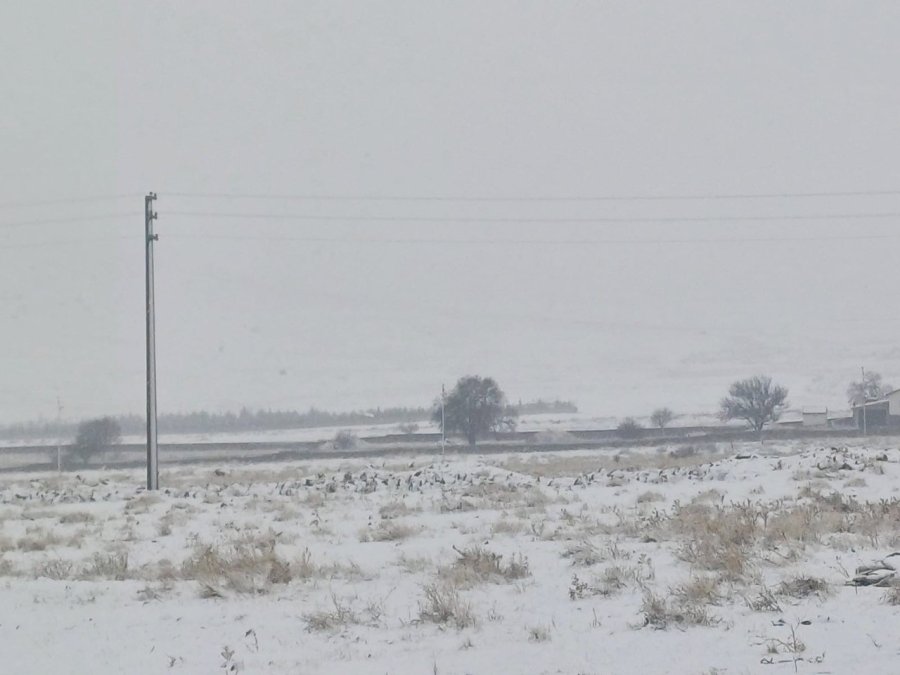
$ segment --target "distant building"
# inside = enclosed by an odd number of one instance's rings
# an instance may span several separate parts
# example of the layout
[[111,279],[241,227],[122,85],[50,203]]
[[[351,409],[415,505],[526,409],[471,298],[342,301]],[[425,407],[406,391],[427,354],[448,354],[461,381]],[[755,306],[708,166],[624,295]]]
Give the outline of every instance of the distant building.
[[775,424],[777,427],[784,428],[798,428],[802,426],[802,413],[798,410],[784,410],[781,414]]
[[865,402],[865,404],[854,404],[853,409],[854,422],[858,428],[866,427],[872,429],[895,427],[900,427],[900,389],[895,389],[879,399]]
[[832,428],[845,428],[843,429],[856,428],[855,420],[853,410],[829,410],[827,415],[828,419],[828,426]]
[[780,428],[827,428],[829,425],[829,413],[827,408],[810,407],[798,410],[790,410],[783,413],[777,423]]
[[823,428],[828,427],[829,423],[828,418],[828,409],[823,407],[824,408],[804,408],[802,411],[802,426],[805,428]]

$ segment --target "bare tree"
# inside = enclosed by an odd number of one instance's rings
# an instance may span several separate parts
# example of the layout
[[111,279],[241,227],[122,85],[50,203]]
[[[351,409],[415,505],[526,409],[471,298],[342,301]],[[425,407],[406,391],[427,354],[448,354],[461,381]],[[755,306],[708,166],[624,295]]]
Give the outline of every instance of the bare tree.
[[674,414],[671,409],[664,407],[653,411],[650,418],[652,424],[658,428],[661,429],[665,428],[674,418]]
[[[445,399],[443,420],[445,433],[459,433],[465,436],[470,445],[474,446],[479,438],[492,431],[515,428],[516,411],[508,406],[505,395],[493,378],[482,378],[478,376],[468,376],[460,379]],[[440,402],[438,402],[433,412],[433,420],[440,425],[442,420]]]
[[852,405],[857,405],[867,401],[877,400],[894,389],[890,385],[883,383],[881,375],[876,372],[869,371],[865,372],[864,379],[850,383],[847,390],[848,402]]
[[754,431],[761,432],[767,423],[777,421],[786,404],[788,389],[774,384],[769,376],[755,376],[732,384],[729,390],[729,396],[722,399],[720,406],[720,416],[724,421],[737,419],[746,421]]
[[634,438],[640,435],[643,427],[638,421],[631,417],[626,417],[617,427],[617,431],[620,437],[628,439]]
[[108,450],[120,440],[121,432],[118,422],[110,417],[102,418],[84,421],[79,424],[75,441],[71,447],[71,454],[81,460],[83,464],[87,465],[92,457]]

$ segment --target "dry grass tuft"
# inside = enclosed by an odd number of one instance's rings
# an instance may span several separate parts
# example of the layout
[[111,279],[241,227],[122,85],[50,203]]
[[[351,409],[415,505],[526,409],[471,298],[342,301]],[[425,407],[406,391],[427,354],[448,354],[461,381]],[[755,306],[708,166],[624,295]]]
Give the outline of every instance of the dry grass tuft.
[[409,573],[420,573],[431,567],[433,563],[430,558],[423,556],[411,556],[401,552],[397,559],[397,566]]
[[603,549],[599,548],[589,541],[583,540],[569,545],[564,551],[562,556],[571,560],[572,566],[581,567],[590,567],[602,562],[604,562],[622,557],[622,553],[618,548],[617,544],[612,543]]
[[257,594],[266,592],[272,584],[287,584],[295,575],[295,570],[287,563],[279,558],[275,551],[274,535],[258,539],[250,538],[240,539],[220,546],[208,545],[199,546],[182,564],[182,578],[199,581],[202,585],[214,588],[221,585],[237,593]]
[[636,503],[641,504],[665,501],[665,497],[661,493],[654,491],[647,491],[640,494],[636,499]]
[[583,474],[596,473],[617,469],[632,471],[651,469],[661,470],[679,468],[687,468],[712,463],[723,459],[729,455],[719,452],[714,443],[700,448],[666,454],[643,452],[634,454],[625,452],[614,455],[576,455],[570,456],[552,455],[544,458],[540,454],[526,457],[511,457],[499,463],[498,467],[513,472],[536,477],[547,478],[566,476],[576,477]]
[[[806,645],[800,638],[797,633],[797,628],[794,626],[790,626],[790,634],[785,640],[774,638],[769,640],[767,650],[771,654],[787,653],[795,655],[803,653],[807,649]],[[796,659],[794,662],[796,669]]]
[[491,526],[491,533],[494,535],[510,535],[512,536],[519,535],[527,529],[526,523],[520,520],[514,520],[502,519],[494,522]]
[[664,630],[673,625],[681,627],[696,626],[710,626],[719,623],[719,619],[710,615],[706,606],[673,598],[668,601],[664,598],[646,590],[640,611],[643,615],[645,627],[651,627],[658,630]]
[[522,486],[497,483],[485,482],[475,484],[462,493],[462,497],[474,502],[478,508],[489,509],[509,509],[515,507],[522,507],[532,509],[542,509],[551,501],[539,487],[531,485]]
[[588,541],[581,541],[570,545],[564,551],[562,556],[571,560],[571,565],[579,567],[589,567],[604,561],[605,557],[595,545]]
[[0,577],[14,576],[15,572],[12,563],[1,555],[0,556]]
[[747,597],[745,599],[747,606],[752,610],[756,612],[770,612],[781,613],[782,609],[775,594],[770,589],[763,587],[756,595]]
[[900,586],[893,586],[887,590],[883,597],[883,601],[887,604],[894,606],[900,606]]
[[174,585],[171,580],[167,580],[155,585],[148,584],[137,592],[137,598],[141,601],[145,603],[153,601],[160,600],[174,589]]
[[291,567],[295,577],[302,579],[311,579],[322,575],[322,568],[313,561],[313,557],[309,549],[305,549]]
[[447,513],[466,512],[476,510],[479,508],[472,500],[461,497],[459,498],[453,498],[448,495],[444,495],[438,505],[436,510],[440,513]]
[[744,576],[752,562],[755,551],[755,544],[760,533],[758,509],[748,504],[728,508],[694,504],[677,508],[672,519],[673,527],[683,539],[677,553],[681,559],[704,570],[719,572],[731,580],[739,580]]
[[376,542],[399,541],[404,540],[419,532],[419,529],[403,523],[387,520],[380,522],[375,528],[362,530],[360,534],[360,542],[367,542],[374,541]]
[[82,511],[73,512],[62,514],[58,519],[60,524],[90,523],[96,521],[96,517],[90,513]]
[[638,568],[627,567],[619,565],[611,565],[605,569],[599,578],[599,589],[603,595],[610,596],[626,588],[630,582],[641,588],[646,580]]
[[162,497],[155,493],[145,493],[130,500],[126,505],[125,509],[126,513],[139,514],[143,514],[148,513],[151,507],[162,502]]
[[201,599],[220,599],[225,597],[223,593],[219,589],[212,585],[207,583],[202,583],[198,594]]
[[84,579],[103,579],[121,581],[127,579],[129,571],[128,564],[128,555],[126,552],[118,553],[102,554],[98,553],[93,556],[81,572],[80,577]]
[[541,625],[537,626],[528,627],[528,638],[530,642],[541,643],[549,642],[551,639],[551,634],[550,627]]
[[832,591],[830,586],[824,579],[806,576],[799,576],[784,581],[779,585],[778,594],[798,598],[806,598],[812,595],[823,597],[830,595]]
[[302,580],[322,579],[327,580],[338,578],[357,580],[369,578],[356,562],[319,564],[315,562],[312,555],[308,549],[304,549],[300,556],[290,564],[289,571],[292,578]]
[[710,503],[721,503],[724,498],[724,493],[716,489],[708,489],[698,494],[692,499],[692,503],[701,503],[705,502]]
[[691,578],[688,582],[674,587],[671,591],[672,596],[682,605],[716,605],[723,599],[719,591],[721,579],[709,576],[697,576]]
[[419,620],[442,625],[450,624],[459,629],[475,626],[477,622],[470,604],[461,598],[458,590],[446,584],[430,584],[423,587],[424,599],[420,605]]
[[379,514],[382,519],[392,519],[417,513],[421,511],[421,507],[411,507],[399,500],[395,500],[384,505],[379,508]]
[[60,559],[50,559],[37,564],[33,569],[33,576],[36,578],[47,578],[53,580],[63,580],[72,579],[74,572],[74,564],[72,561]]
[[27,531],[26,536],[19,539],[16,543],[16,547],[23,552],[38,552],[47,550],[49,548],[59,546],[63,541],[61,537],[52,532],[39,528],[34,528]]
[[488,551],[482,547],[477,545],[462,550],[454,548],[458,555],[457,559],[451,566],[443,568],[439,571],[441,577],[446,581],[460,587],[469,587],[483,583],[500,583],[509,582],[526,578],[531,575],[527,558],[522,555],[513,555],[507,564],[503,564],[502,555]]
[[611,565],[599,576],[590,581],[580,579],[577,574],[573,574],[568,591],[571,600],[579,600],[594,596],[610,597],[624,589],[630,584],[635,584],[638,588],[643,588],[646,581],[638,569],[616,565]]
[[304,619],[307,625],[307,631],[311,632],[330,631],[338,630],[350,625],[359,623],[358,619],[349,602],[339,598],[336,594],[331,594],[332,607],[326,610],[317,611],[305,615]]

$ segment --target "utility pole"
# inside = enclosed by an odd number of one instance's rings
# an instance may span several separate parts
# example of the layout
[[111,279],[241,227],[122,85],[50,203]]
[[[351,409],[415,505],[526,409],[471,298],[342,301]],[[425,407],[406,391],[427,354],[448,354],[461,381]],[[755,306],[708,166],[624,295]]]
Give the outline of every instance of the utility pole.
[[868,398],[866,392],[865,368],[861,366],[862,380],[862,413],[863,431],[863,435],[867,436],[867,407],[866,407]]
[[157,195],[151,192],[145,198],[145,235],[146,289],[146,359],[147,413],[147,490],[158,490],[157,402],[156,385],[155,321],[154,266],[153,254],[154,244],[158,237],[153,230],[153,222],[158,216],[153,210],[153,202],[157,199]]
[[63,408],[60,397],[57,395],[57,407],[58,411],[57,418],[57,469],[58,473],[61,473],[61,442],[59,435],[61,432],[61,416]]
[[446,398],[444,385],[442,383],[441,404],[441,454],[443,459],[445,452],[445,442],[446,438],[445,431],[445,398]]

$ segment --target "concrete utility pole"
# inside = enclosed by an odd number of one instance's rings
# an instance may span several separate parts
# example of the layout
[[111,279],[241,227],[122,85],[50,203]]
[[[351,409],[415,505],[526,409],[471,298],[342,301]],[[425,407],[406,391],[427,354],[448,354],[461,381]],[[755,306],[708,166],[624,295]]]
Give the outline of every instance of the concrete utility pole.
[[866,406],[868,398],[866,394],[865,375],[865,367],[861,367],[862,379],[862,413],[863,431],[863,435],[866,436],[867,434],[867,408]]
[[61,473],[61,440],[59,437],[61,426],[61,417],[63,408],[60,397],[57,396],[57,469],[58,473]]
[[442,458],[445,454],[445,441],[446,437],[445,432],[445,397],[446,399],[445,388],[442,383],[441,404],[441,450]]
[[153,250],[158,237],[153,230],[153,222],[158,216],[153,210],[153,203],[158,196],[151,192],[145,198],[146,310],[146,369],[147,401],[147,490],[158,490],[157,402],[156,385],[155,321],[154,271]]

